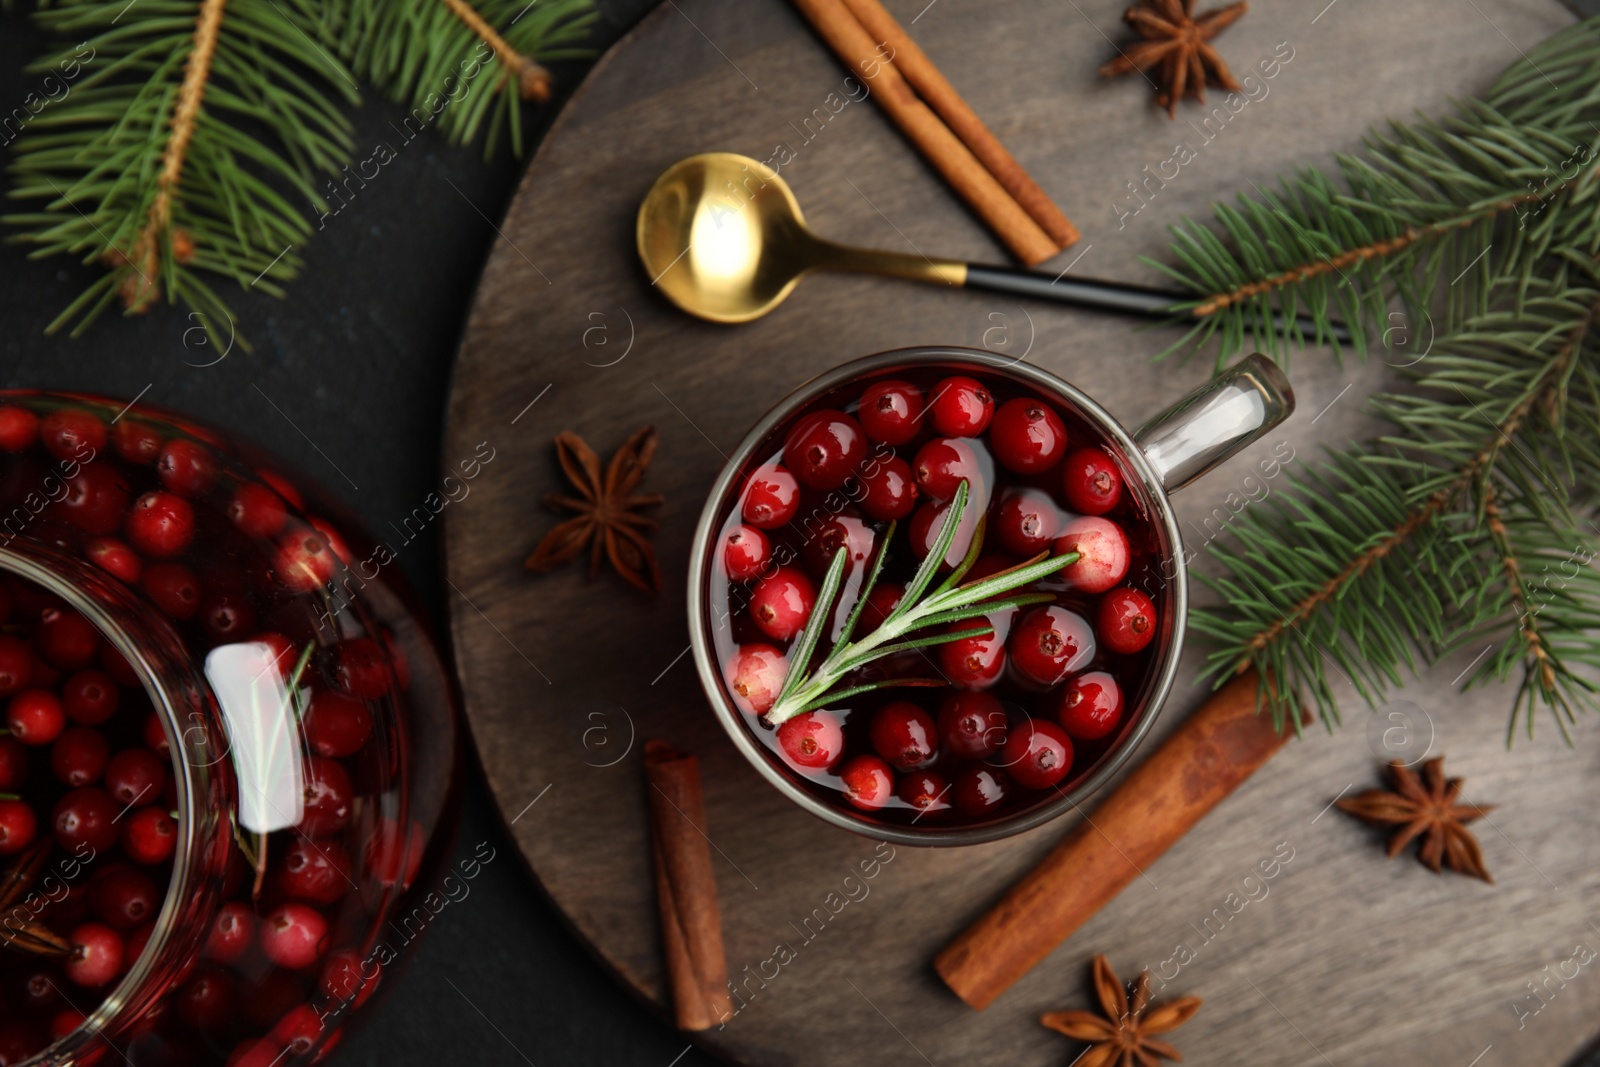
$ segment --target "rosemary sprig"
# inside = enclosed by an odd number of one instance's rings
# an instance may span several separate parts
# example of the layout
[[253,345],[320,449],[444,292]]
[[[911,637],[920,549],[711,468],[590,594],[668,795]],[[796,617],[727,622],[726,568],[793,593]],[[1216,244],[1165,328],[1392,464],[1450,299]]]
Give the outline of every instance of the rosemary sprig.
[[980,517],[970,546],[960,564],[929,593],[929,589],[954,540],[968,499],[968,483],[961,481],[935,543],[906,588],[897,606],[876,630],[854,642],[850,640],[868,597],[881,573],[896,526],[891,522],[855,603],[827,657],[808,675],[807,669],[831,617],[843,580],[849,552],[843,546],[835,555],[818,594],[810,619],[798,638],[780,695],[765,717],[774,725],[824,705],[889,686],[932,686],[945,684],[941,678],[902,678],[881,680],[834,690],[846,676],[875,661],[894,654],[993,633],[991,625],[909,637],[913,633],[1001,611],[1050,601],[1054,597],[1046,592],[1002,595],[1059,571],[1079,558],[1076,551],[1049,557],[1045,552],[1022,564],[969,583],[960,584],[981,555],[986,521]]

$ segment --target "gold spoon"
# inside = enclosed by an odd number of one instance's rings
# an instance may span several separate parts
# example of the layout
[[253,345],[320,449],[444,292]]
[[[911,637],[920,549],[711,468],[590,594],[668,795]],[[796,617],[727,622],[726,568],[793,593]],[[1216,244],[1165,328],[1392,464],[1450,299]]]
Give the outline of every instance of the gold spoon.
[[[806,272],[821,269],[855,271],[986,290],[1166,320],[1196,317],[1169,310],[1189,296],[1126,284],[1064,277],[1013,268],[988,266],[846,246],[817,237],[805,225],[799,203],[787,183],[761,162],[739,154],[718,152],[691,156],[672,165],[656,180],[639,207],[636,231],[638,252],[652,283],[685,312],[716,322],[747,322],[766,314],[784,300]],[[1317,337],[1315,324],[1302,317],[1296,323],[1305,338]],[[1334,336],[1343,343],[1350,340],[1347,330],[1335,323]]]

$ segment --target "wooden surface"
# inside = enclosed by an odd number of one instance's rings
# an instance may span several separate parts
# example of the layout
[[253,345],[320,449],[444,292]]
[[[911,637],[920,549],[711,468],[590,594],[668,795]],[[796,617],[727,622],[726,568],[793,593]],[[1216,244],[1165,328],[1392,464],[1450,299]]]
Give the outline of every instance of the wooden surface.
[[[755,996],[706,1046],[747,1064],[1064,1064],[1075,1046],[1036,1024],[1041,1011],[1086,1006],[1088,959],[1103,950],[1124,976],[1194,949],[1158,998],[1196,993],[1207,1005],[1174,1039],[1191,1063],[1479,1065],[1561,1063],[1586,1041],[1600,1012],[1600,977],[1593,897],[1600,891],[1600,737],[1587,721],[1570,750],[1543,721],[1536,741],[1503,748],[1509,691],[1460,692],[1453,682],[1472,656],[1443,664],[1402,694],[1475,800],[1499,805],[1480,832],[1497,886],[1427,874],[1410,858],[1384,860],[1377,835],[1325,805],[1378,779],[1368,709],[1347,689],[1344,728],[1295,742],[1030,975],[981,1014],[963,1007],[934,977],[930,958],[1071,826],[1070,818],[1010,841],[950,852],[899,848],[869,883],[845,882],[875,845],[802,814],[743,764],[705,706],[687,650],[683,580],[691,528],[726,451],[765,409],[805,378],[847,358],[912,343],[963,343],[1013,352],[1068,377],[1132,425],[1204,379],[1207,361],[1151,367],[1169,335],[1114,318],[858,277],[811,277],[770,317],[742,328],[707,325],[677,314],[649,287],[632,254],[633,209],[656,175],[680,156],[720,148],[767,158],[781,141],[796,153],[783,170],[820,233],[888,248],[997,261],[1002,253],[867,102],[839,106],[845,73],[782,2],[675,0],[656,11],[597,67],[532,164],[485,271],[459,359],[442,462],[452,467],[486,441],[497,451],[446,525],[454,634],[469,717],[495,795],[537,879],[616,976],[650,1002],[664,995],[640,766],[642,738],[656,735],[700,755],[731,971]],[[1323,162],[1385,116],[1440,111],[1572,18],[1551,0],[1258,1],[1220,44],[1240,76],[1278,51],[1294,56],[1208,144],[1196,106],[1169,123],[1137,78],[1102,84],[1092,73],[1122,35],[1119,0],[895,0],[889,6],[1084,232],[1084,240],[1045,269],[1153,282],[1137,255],[1162,255],[1165,223],[1293,166]],[[579,566],[535,579],[519,562],[555,521],[538,500],[561,485],[550,442],[557,430],[577,430],[605,456],[643,422],[660,428],[663,446],[643,488],[668,495],[656,544],[668,588],[651,601],[608,574],[590,583]],[[1177,509],[1197,547],[1209,537],[1203,525],[1275,446],[1309,459],[1319,445],[1366,433],[1361,398],[1388,381],[1383,362],[1339,368],[1325,352],[1305,352],[1290,368],[1301,409],[1276,435],[1181,494]],[[1130,181],[1172,156],[1181,141],[1197,156],[1118,228]],[[1198,702],[1193,647],[1152,745]],[[1292,858],[1265,887],[1247,876],[1292,849]]]

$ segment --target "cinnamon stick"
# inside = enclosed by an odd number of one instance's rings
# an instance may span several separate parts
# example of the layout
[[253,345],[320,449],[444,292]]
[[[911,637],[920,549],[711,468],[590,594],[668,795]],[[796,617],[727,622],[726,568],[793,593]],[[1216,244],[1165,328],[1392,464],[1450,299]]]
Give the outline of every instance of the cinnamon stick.
[[1271,716],[1256,712],[1257,675],[1250,671],[1227,684],[1194,713],[1074,830],[988,912],[938,954],[934,967],[953,991],[975,1009],[984,1008],[1087,921],[1283,746],[1287,736],[1274,729]]
[[653,860],[664,948],[676,1022],[680,1030],[703,1030],[717,1024],[731,1013],[725,957],[709,843],[704,831],[705,818],[697,760],[654,738],[645,744],[644,765],[648,786]]
[[843,0],[850,11],[872,37],[893,49],[892,63],[927,104],[1058,246],[1065,247],[1077,242],[1081,234],[1024,169],[879,0]]
[[1030,267],[1056,254],[1061,249],[973,153],[916,94],[892,61],[885,62],[877,43],[841,0],[795,0],[796,6],[851,71],[864,76],[871,70],[872,89],[891,120],[1019,260]]

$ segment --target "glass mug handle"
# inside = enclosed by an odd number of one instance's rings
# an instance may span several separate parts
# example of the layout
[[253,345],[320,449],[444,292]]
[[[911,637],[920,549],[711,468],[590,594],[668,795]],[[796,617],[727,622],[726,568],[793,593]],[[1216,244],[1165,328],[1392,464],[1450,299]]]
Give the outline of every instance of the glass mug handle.
[[1167,493],[1174,493],[1252,443],[1295,411],[1295,395],[1286,376],[1270,359],[1258,353],[1246,357],[1185,398],[1140,426],[1132,435]]

